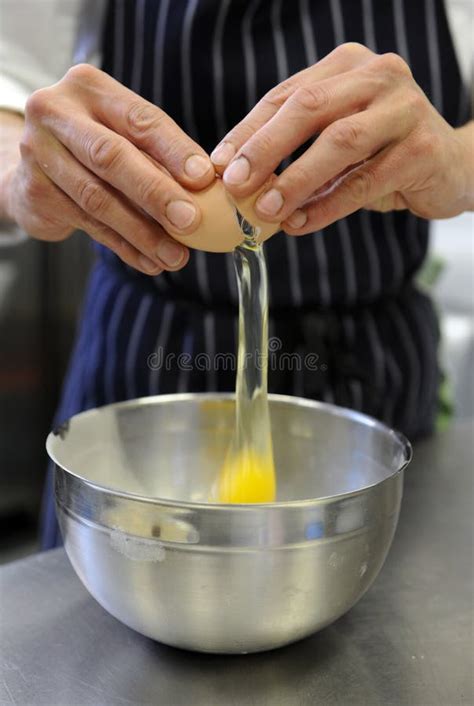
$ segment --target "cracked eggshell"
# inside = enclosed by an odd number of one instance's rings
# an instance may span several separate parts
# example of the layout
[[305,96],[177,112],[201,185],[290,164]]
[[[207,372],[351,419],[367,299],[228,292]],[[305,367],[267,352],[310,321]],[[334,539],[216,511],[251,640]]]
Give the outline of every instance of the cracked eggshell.
[[[190,248],[211,252],[229,252],[242,242],[243,236],[236,219],[234,210],[230,196],[226,191],[220,177],[216,179],[208,188],[190,194],[201,210],[201,221],[199,226],[192,234],[184,235],[172,234],[173,238]],[[262,189],[249,197],[234,201],[240,212],[253,226],[261,229],[258,238],[258,242],[263,242],[280,229],[280,224],[263,222],[256,219],[253,209],[256,200],[260,194],[267,186],[266,184]]]

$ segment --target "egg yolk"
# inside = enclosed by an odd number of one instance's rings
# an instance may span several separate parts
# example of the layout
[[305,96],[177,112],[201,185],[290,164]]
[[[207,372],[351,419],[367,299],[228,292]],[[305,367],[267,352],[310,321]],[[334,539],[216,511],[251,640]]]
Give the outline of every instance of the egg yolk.
[[260,503],[275,502],[276,488],[275,473],[272,455],[264,455],[251,448],[244,448],[229,454],[217,480],[215,491],[215,501],[223,503]]

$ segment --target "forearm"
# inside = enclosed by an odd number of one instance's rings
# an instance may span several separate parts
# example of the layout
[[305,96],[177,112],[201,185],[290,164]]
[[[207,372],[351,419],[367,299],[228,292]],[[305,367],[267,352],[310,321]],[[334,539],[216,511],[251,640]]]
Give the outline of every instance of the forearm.
[[461,146],[461,154],[460,169],[462,169],[464,174],[464,182],[465,186],[463,198],[463,202],[464,206],[463,210],[470,211],[474,210],[474,121],[472,120],[462,127],[456,130]]
[[9,184],[13,173],[20,161],[20,157],[19,146],[24,126],[24,120],[21,115],[13,112],[0,110],[0,220],[7,222],[14,222],[9,206]]

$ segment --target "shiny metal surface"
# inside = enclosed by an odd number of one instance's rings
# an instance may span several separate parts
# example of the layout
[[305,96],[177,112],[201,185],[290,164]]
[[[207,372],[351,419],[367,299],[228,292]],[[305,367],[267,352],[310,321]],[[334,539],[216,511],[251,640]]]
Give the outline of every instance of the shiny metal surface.
[[165,395],[119,404],[81,414],[48,438],[47,449],[56,464],[56,500],[66,551],[80,579],[99,603],[110,613],[140,633],[173,646],[209,652],[244,653],[277,647],[305,637],[334,621],[356,603],[376,577],[386,557],[396,527],[402,494],[403,470],[410,457],[410,447],[401,436],[363,415],[307,400],[272,395],[270,401],[279,493],[276,504],[238,506],[212,505],[204,502],[226,451],[234,421],[231,395]]
[[110,616],[93,600],[77,578],[62,548],[0,567],[0,703],[27,706],[245,706],[378,706],[470,706],[474,703],[472,606],[473,602],[472,561],[473,514],[472,509],[473,474],[472,469],[474,428],[472,423],[457,423],[452,429],[415,446],[414,459],[406,475],[403,501],[394,543],[377,580],[352,610],[326,629],[302,641],[279,650],[238,657],[200,654],[171,648],[138,635]]

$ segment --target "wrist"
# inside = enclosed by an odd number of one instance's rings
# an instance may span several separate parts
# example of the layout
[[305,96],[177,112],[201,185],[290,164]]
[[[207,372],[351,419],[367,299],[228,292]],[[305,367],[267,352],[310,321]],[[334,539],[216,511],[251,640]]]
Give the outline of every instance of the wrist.
[[474,120],[464,126],[455,130],[459,146],[459,163],[462,175],[462,193],[461,197],[462,211],[474,211]]

